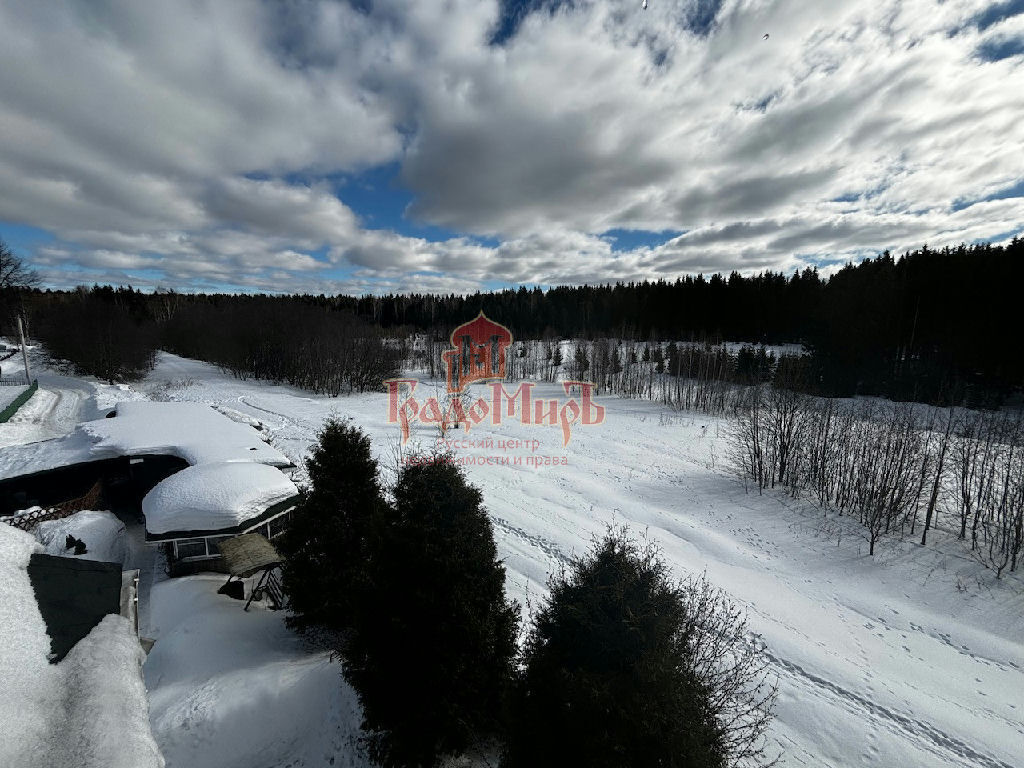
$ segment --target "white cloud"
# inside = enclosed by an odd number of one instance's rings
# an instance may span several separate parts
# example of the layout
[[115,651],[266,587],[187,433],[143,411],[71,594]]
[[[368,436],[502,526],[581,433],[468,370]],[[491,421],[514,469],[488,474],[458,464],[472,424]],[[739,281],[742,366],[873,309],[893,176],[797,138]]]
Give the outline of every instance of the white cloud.
[[[1024,15],[981,29],[970,21],[987,5],[979,0],[839,0],[810,7],[800,0],[723,0],[711,27],[695,21],[695,0],[659,0],[642,13],[632,0],[593,0],[529,14],[504,45],[487,45],[499,17],[498,0],[377,0],[364,12],[345,2],[259,3],[225,0],[189,3],[112,1],[4,4],[0,13],[0,220],[51,230],[61,242],[36,253],[37,263],[54,286],[74,280],[288,291],[469,291],[493,283],[553,283],[672,277],[683,271],[789,269],[815,257],[846,258],[874,249],[901,250],[998,236],[1024,228],[1022,198],[978,202],[1024,179],[1023,56],[984,60],[978,46],[1024,34]],[[414,196],[410,216],[461,234],[441,243],[371,228],[337,197],[332,179],[393,161]],[[617,252],[601,233],[613,228],[687,232],[664,245]],[[497,247],[478,245],[473,236],[496,237]]]

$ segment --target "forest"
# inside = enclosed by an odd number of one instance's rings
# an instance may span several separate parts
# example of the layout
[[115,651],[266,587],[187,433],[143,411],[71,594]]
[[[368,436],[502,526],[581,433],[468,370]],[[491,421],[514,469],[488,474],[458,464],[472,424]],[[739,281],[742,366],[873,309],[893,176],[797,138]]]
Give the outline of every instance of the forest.
[[[157,348],[213,362],[239,375],[275,379],[332,395],[374,386],[393,372],[407,352],[402,347],[415,333],[427,338],[432,346],[445,345],[451,329],[482,311],[510,328],[516,338],[550,341],[569,339],[694,343],[746,342],[752,346],[786,343],[802,345],[804,373],[789,385],[811,394],[827,396],[877,395],[900,401],[992,408],[1019,396],[1024,379],[1024,362],[1014,349],[1015,330],[1021,326],[1014,296],[1024,282],[1024,240],[1015,238],[1007,245],[980,244],[932,251],[926,247],[896,257],[889,253],[844,267],[826,279],[810,267],[787,276],[781,273],[682,276],[673,281],[509,290],[468,295],[309,296],[267,295],[201,295],[96,286],[65,292],[29,288],[5,294],[0,331],[12,336],[14,315],[21,312],[31,332],[80,371],[114,381],[144,374]],[[724,378],[744,378],[744,361],[738,361]],[[679,361],[668,361],[661,372],[682,376]]]

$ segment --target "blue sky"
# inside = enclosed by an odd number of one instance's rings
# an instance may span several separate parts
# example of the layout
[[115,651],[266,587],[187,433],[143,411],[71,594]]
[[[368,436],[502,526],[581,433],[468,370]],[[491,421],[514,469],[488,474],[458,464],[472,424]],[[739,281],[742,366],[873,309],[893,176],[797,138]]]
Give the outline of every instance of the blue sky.
[[636,0],[271,0],[198,0],[194,3],[56,0],[0,5],[0,238],[31,262],[50,287],[100,282],[154,289],[348,293],[449,292],[676,277],[684,273],[791,271],[813,263],[828,269],[874,252],[1009,238],[1024,230],[1024,103],[1024,0],[840,0],[808,6],[805,0],[650,0],[646,12]]

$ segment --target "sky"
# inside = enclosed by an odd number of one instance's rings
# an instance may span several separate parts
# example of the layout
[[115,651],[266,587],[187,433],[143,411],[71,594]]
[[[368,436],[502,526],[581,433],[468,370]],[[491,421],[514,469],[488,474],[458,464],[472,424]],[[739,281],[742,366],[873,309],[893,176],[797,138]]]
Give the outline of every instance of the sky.
[[97,283],[128,284],[147,290],[343,293],[452,292],[679,277],[700,272],[828,270],[881,252],[1010,239],[1024,228],[1024,0],[647,0],[543,0],[108,0],[28,2],[0,0],[0,238],[33,266],[51,288]]

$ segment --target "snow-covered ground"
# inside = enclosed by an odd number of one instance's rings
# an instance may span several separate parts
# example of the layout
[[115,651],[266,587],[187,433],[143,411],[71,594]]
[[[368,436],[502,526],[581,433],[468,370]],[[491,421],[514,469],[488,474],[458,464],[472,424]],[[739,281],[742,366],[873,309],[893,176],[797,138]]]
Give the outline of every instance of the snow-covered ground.
[[[703,571],[749,610],[749,628],[766,644],[780,688],[777,718],[769,734],[787,766],[842,767],[864,766],[1008,768],[1021,765],[1024,724],[1024,582],[1018,574],[999,580],[936,535],[927,548],[886,540],[872,559],[856,525],[811,506],[782,496],[749,494],[725,469],[722,422],[707,416],[675,413],[655,403],[601,397],[608,416],[600,426],[576,427],[567,447],[558,428],[525,426],[512,419],[446,435],[459,456],[482,460],[465,468],[470,479],[482,489],[507,571],[507,592],[525,606],[544,597],[546,577],[571,555],[582,553],[610,525],[623,525],[658,544],[677,575]],[[150,597],[150,634],[158,641],[145,667],[154,733],[170,767],[320,765],[325,755],[339,753],[335,765],[364,764],[349,748],[359,726],[353,697],[324,655],[306,648],[284,628],[279,613],[242,611],[239,604],[214,592],[220,580],[202,576],[157,583]],[[393,471],[400,452],[398,426],[387,423],[387,397],[381,392],[331,400],[288,387],[235,379],[203,363],[162,355],[155,371],[128,396],[210,403],[235,420],[259,423],[277,448],[299,463],[328,415],[350,416],[369,433],[383,468]],[[414,425],[411,443],[429,449],[439,437],[435,428]],[[560,386],[538,385],[534,396],[565,398]],[[101,387],[85,398],[107,398],[111,388]],[[425,384],[416,394],[431,395],[435,387]]]
[[341,677],[340,666],[331,662],[328,652],[310,649],[284,625],[281,614],[254,606],[246,613],[241,602],[216,593],[225,580],[224,575],[207,574],[159,582],[152,590],[148,632],[156,641],[143,669],[150,694],[150,718],[156,739],[169,767],[206,768],[296,768],[331,765],[335,768],[367,768],[371,765],[358,745],[360,717],[357,698]]
[[35,527],[34,534],[43,546],[45,553],[58,556],[74,556],[65,544],[69,535],[86,543],[87,551],[78,557],[104,562],[115,562],[123,565],[126,558],[125,525],[112,512],[84,510],[64,518],[42,522]]
[[78,423],[101,418],[119,402],[146,398],[126,385],[112,385],[65,376],[42,367],[42,358],[37,352],[29,356],[33,363],[33,378],[39,379],[39,389],[0,430],[0,448],[64,436],[72,431]]

